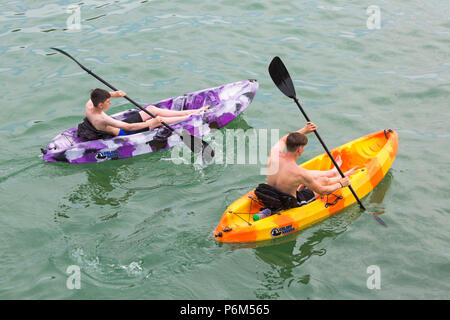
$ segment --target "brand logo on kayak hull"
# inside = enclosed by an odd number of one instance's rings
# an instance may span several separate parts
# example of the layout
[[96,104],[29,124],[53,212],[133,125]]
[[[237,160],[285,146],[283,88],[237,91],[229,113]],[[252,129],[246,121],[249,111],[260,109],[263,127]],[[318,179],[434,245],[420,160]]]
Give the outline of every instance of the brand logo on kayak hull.
[[117,151],[105,151],[103,152],[98,152],[95,157],[96,159],[101,161],[102,160],[111,160],[117,159],[120,157],[120,153]]
[[275,228],[271,230],[271,236],[274,237],[282,236],[286,235],[295,231],[295,228],[292,227],[292,225],[290,225],[283,227],[279,228]]

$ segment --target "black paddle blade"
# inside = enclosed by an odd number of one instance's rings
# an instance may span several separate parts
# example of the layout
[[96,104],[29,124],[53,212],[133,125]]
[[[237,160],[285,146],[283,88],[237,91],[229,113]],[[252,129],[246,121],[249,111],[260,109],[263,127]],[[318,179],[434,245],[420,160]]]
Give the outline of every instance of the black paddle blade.
[[208,164],[211,162],[214,157],[215,153],[213,148],[207,143],[204,141],[202,141],[202,158],[205,163]]
[[285,66],[281,60],[278,56],[274,57],[269,66],[269,73],[273,81],[276,85],[284,94],[290,98],[296,98],[296,94],[294,86],[291,78]]
[[373,216],[376,221],[381,225],[385,227],[388,227],[386,223],[379,217],[375,215]]
[[183,130],[183,132],[180,136],[183,142],[193,153],[197,155],[201,154],[203,161],[204,162],[208,164],[211,162],[215,154],[213,148],[206,142],[200,138],[194,136],[190,134],[187,130]]
[[64,50],[53,47],[49,48],[53,50],[54,50],[66,56],[72,60],[80,66],[81,68],[89,73],[92,72],[89,70],[69,54],[66,52]]
[[49,48],[53,50],[54,50],[60,53],[65,55],[74,61],[78,64],[80,65],[76,59],[71,56],[71,55],[64,51],[64,50],[53,47]]

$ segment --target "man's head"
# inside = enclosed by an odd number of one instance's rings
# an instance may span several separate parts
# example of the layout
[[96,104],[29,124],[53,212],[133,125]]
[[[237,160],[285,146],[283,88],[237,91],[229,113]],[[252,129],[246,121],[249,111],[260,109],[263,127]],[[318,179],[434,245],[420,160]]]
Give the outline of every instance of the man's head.
[[308,142],[308,138],[303,134],[298,132],[291,132],[293,133],[289,133],[287,137],[286,142],[287,151],[293,153],[299,153],[299,157],[303,152],[304,148]]
[[94,106],[103,110],[107,110],[111,102],[110,100],[111,96],[109,92],[105,90],[98,88],[97,88],[91,91],[91,100]]

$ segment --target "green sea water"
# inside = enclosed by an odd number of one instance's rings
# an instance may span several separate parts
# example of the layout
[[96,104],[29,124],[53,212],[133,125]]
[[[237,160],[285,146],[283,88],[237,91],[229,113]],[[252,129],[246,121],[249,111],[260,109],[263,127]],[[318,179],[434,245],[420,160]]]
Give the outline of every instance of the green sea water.
[[[450,7],[449,1],[293,1],[159,1],[104,0],[64,1],[6,1],[0,5],[0,211],[0,299],[450,299],[449,192]],[[330,149],[372,132],[392,128],[400,134],[397,158],[382,183],[362,201],[370,212],[378,212],[389,227],[384,228],[355,205],[326,220],[281,241],[245,246],[217,244],[212,233],[227,205],[265,179],[259,172],[264,165],[213,164],[202,167],[190,164],[174,165],[170,150],[127,159],[87,165],[43,163],[39,150],[60,132],[80,122],[90,89],[101,85],[67,58],[51,51],[49,47],[60,47],[140,103],[149,103],[180,94],[249,78],[259,79],[260,88],[251,106],[228,127],[234,129],[279,129],[281,135],[304,126],[305,122],[296,106],[275,87],[266,69],[274,56],[280,56],[289,69],[302,104]],[[69,265],[79,266],[81,289],[67,288]],[[302,159],[307,160],[324,151],[313,135]],[[379,267],[379,288],[370,289],[371,266]],[[110,113],[119,112],[133,106],[115,98]],[[373,19],[369,5],[379,8],[379,27]],[[69,5],[78,5],[79,13]]]

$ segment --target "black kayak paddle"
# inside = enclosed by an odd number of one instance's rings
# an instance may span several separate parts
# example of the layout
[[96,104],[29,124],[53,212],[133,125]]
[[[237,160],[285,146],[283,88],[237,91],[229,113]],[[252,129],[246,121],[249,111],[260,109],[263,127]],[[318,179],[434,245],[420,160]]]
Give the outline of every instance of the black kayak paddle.
[[[280,90],[283,93],[288,97],[294,100],[301,112],[308,122],[310,122],[310,120],[297,99],[295,89],[291,78],[285,66],[279,57],[277,55],[271,62],[269,66],[269,73],[272,79],[276,85]],[[314,132],[316,136],[325,150],[328,155],[341,176],[344,177],[344,175],[317,131],[316,129]],[[351,186],[350,184],[348,187],[359,204],[361,209],[365,210],[365,208]]]
[[[203,161],[209,164],[214,156],[214,151],[208,143],[201,139],[192,135],[186,130],[181,133],[178,132],[169,125],[162,121],[162,125],[163,125],[172,132],[176,133],[181,139],[186,146],[195,154],[201,153]],[[110,84],[85,67],[69,54],[61,49],[51,47],[53,48],[50,48],[61,53],[65,55],[71,59],[79,65],[82,69],[107,86],[114,91],[119,91],[115,87]],[[135,101],[127,96],[123,97],[153,118],[156,118],[152,113],[143,107]]]

